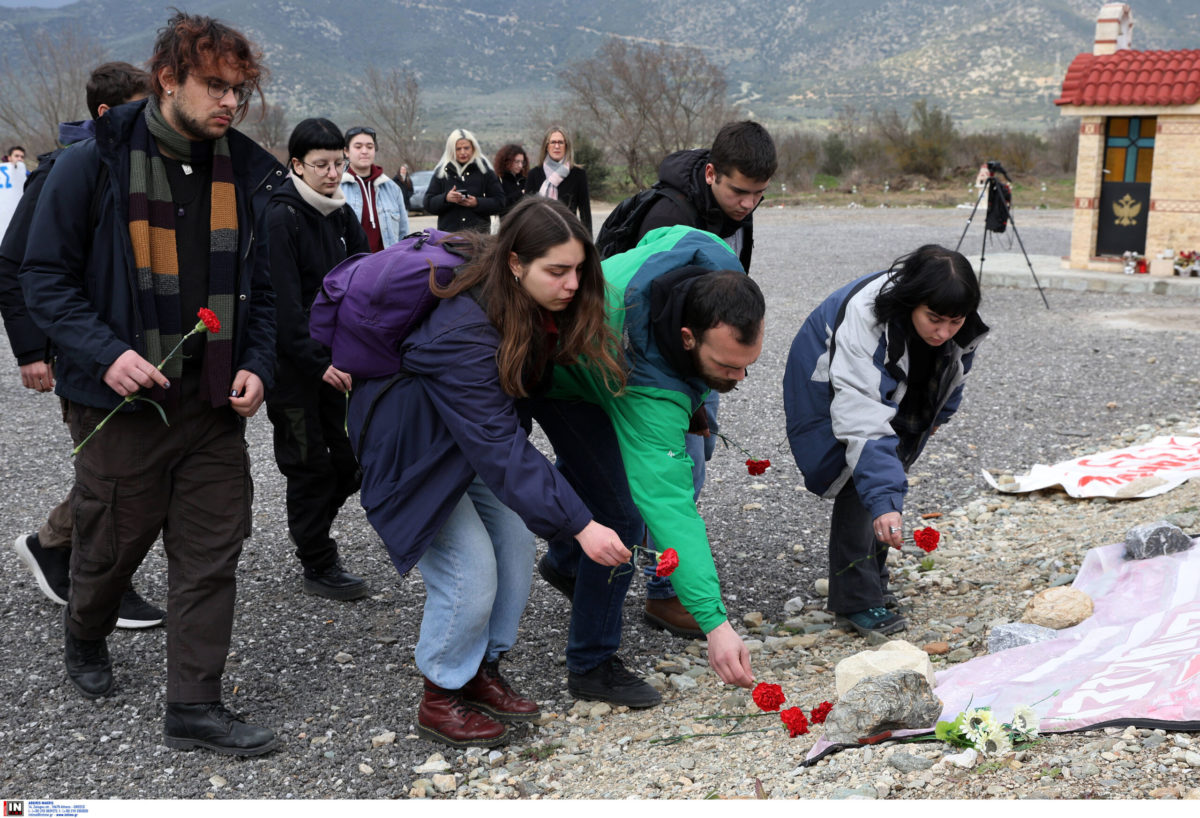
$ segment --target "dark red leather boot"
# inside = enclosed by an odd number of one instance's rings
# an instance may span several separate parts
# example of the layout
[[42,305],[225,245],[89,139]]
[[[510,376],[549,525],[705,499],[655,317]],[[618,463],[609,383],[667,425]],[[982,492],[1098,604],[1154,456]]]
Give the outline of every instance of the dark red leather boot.
[[489,747],[503,744],[507,738],[507,729],[505,725],[467,704],[463,699],[463,690],[449,690],[438,687],[429,680],[424,679],[424,695],[418,710],[417,731],[423,738],[457,747],[468,747],[472,746]]
[[499,661],[485,661],[481,665],[475,677],[462,688],[462,696],[467,703],[502,722],[521,722],[535,719],[541,714],[537,703],[522,696],[509,685],[499,672]]

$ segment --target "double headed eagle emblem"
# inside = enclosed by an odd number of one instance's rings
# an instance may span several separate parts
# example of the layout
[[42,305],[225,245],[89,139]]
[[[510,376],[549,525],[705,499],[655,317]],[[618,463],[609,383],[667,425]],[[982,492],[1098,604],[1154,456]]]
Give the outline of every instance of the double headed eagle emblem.
[[1116,225],[1126,227],[1138,224],[1136,218],[1140,213],[1144,204],[1134,199],[1128,192],[1124,197],[1113,203],[1113,210],[1116,217],[1115,221]]

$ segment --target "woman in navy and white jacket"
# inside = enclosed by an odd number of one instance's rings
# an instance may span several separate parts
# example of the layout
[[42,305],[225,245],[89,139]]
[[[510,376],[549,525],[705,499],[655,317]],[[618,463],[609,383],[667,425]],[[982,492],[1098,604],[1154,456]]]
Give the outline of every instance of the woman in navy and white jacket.
[[573,535],[593,561],[613,567],[631,556],[614,531],[598,523],[558,471],[528,440],[530,422],[519,400],[548,390],[554,365],[586,360],[582,365],[597,367],[616,392],[625,382],[616,339],[605,323],[605,285],[597,252],[581,223],[558,202],[526,197],[504,218],[497,236],[464,235],[473,244],[470,261],[445,288],[432,287],[443,300],[402,345],[402,375],[356,383],[349,409],[348,426],[363,472],[361,502],[401,574],[418,565],[428,594],[415,659],[425,679],[425,692],[418,713],[418,733],[431,740],[458,746],[491,746],[506,741],[505,722],[530,720],[538,715],[538,705],[514,691],[499,674],[498,660],[514,643],[531,584],[535,534],[548,539]]
[[809,491],[834,500],[829,539],[830,585],[828,606],[844,625],[863,633],[894,633],[908,626],[904,619],[886,608],[896,598],[888,592],[887,547],[899,548],[903,537],[902,511],[907,485],[906,473],[932,435],[960,406],[964,378],[971,368],[975,351],[989,329],[977,315],[981,289],[967,258],[937,245],[926,245],[896,261],[889,270],[864,276],[833,293],[810,315],[792,343],[784,378],[784,401],[790,447]]

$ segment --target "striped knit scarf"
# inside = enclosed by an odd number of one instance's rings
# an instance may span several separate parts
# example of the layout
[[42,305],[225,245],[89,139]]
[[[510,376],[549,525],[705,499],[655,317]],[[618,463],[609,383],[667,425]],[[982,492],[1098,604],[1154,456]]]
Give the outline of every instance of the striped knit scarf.
[[565,158],[561,163],[547,156],[543,164],[543,168],[546,178],[539,191],[541,196],[555,200],[559,199],[558,188],[570,173],[571,165]]
[[[217,314],[221,328],[220,334],[206,334],[201,393],[214,407],[226,405],[233,376],[233,347],[238,235],[238,222],[234,179],[227,136],[213,141],[194,142],[177,133],[164,119],[154,96],[149,97],[143,117],[136,119],[131,138],[129,197],[129,229],[137,270],[138,302],[145,334],[145,358],[157,363],[195,323],[193,317],[182,317],[173,199],[160,145],[172,156],[184,162],[212,162],[208,294],[207,306]],[[183,362],[177,355],[162,368],[169,379],[181,376]]]

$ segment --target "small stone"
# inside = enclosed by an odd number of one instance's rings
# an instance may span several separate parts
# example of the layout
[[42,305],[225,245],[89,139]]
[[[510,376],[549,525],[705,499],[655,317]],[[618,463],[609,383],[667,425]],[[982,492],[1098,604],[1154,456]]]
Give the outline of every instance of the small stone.
[[372,767],[365,763],[360,763],[358,766],[359,771],[365,775],[371,775],[374,771]]
[[349,654],[345,652],[339,652],[333,657],[334,661],[340,664],[345,664],[353,661],[353,657]]
[[823,577],[815,580],[814,583],[814,590],[816,594],[822,597],[828,597],[829,591],[829,580]]
[[835,800],[875,800],[878,796],[876,788],[871,785],[865,785],[853,788],[843,787],[838,787],[833,790],[829,797]]
[[961,753],[946,755],[942,760],[964,769],[970,769],[974,767],[978,760],[978,752],[973,748],[968,748]]
[[423,764],[413,768],[413,772],[419,775],[426,775],[432,773],[440,773],[449,770],[451,765],[449,764],[441,753],[434,753],[428,757]]
[[949,661],[958,663],[968,661],[976,656],[971,648],[965,647],[960,647],[950,652],[947,658]]
[[1089,618],[1094,612],[1093,602],[1087,594],[1073,587],[1057,587],[1046,589],[1036,595],[1029,601],[1021,621],[1057,630],[1074,626]]
[[922,645],[922,650],[931,655],[944,655],[950,651],[950,647],[949,643],[942,641],[932,642]]
[[228,785],[227,779],[220,775],[212,775],[209,780],[213,787],[219,789]]
[[838,695],[843,695],[864,678],[883,675],[895,671],[907,669],[917,671],[925,676],[931,687],[936,683],[932,664],[926,652],[903,640],[888,640],[887,644],[881,645],[879,649],[860,652],[838,662],[835,668],[835,682]]
[[1200,753],[1193,751],[1187,751],[1184,755],[1185,762],[1191,767],[1196,768],[1200,768]]
[[674,675],[670,677],[670,684],[678,691],[682,692],[696,689],[698,684],[693,676],[685,675]]
[[907,773],[916,772],[928,769],[933,766],[933,761],[924,757],[908,753],[896,752],[888,759],[888,763],[896,769]]
[[803,612],[807,601],[802,597],[797,596],[787,600],[784,605],[784,611],[785,615],[792,616]]
[[749,700],[744,693],[735,692],[728,695],[722,699],[721,708],[727,713],[737,713],[744,712],[749,704]]
[[748,652],[753,653],[761,653],[763,648],[763,644],[762,640],[754,639],[745,639],[744,644]]
[[752,628],[760,627],[763,623],[764,619],[762,612],[756,611],[746,613],[743,617],[743,622],[747,628]]
[[1125,537],[1125,557],[1131,560],[1142,560],[1166,554],[1176,553],[1188,550],[1192,547],[1192,539],[1177,526],[1165,521],[1159,521],[1136,526],[1129,530]]
[[393,731],[388,731],[372,737],[371,742],[373,748],[377,748],[388,745],[394,744],[396,737],[396,733]]
[[1058,635],[1054,629],[1028,623],[1005,623],[991,627],[988,638],[988,652],[994,654],[1011,648],[1034,644],[1055,639]]
[[681,769],[690,770],[694,769],[696,765],[694,758],[687,756],[680,757],[677,762],[677,766]]
[[[592,705],[587,712],[590,719],[598,719],[611,714],[612,710],[611,705],[605,702],[600,702]],[[678,677],[671,677],[673,679]]]
[[501,764],[505,756],[503,752],[495,750],[490,750],[487,755],[487,762],[489,767],[494,768]]
[[434,774],[431,779],[433,786],[438,792],[445,793],[455,792],[457,786],[457,780],[455,775],[451,774]]
[[750,511],[761,510],[764,506],[760,503],[747,503],[742,506],[742,511]]

